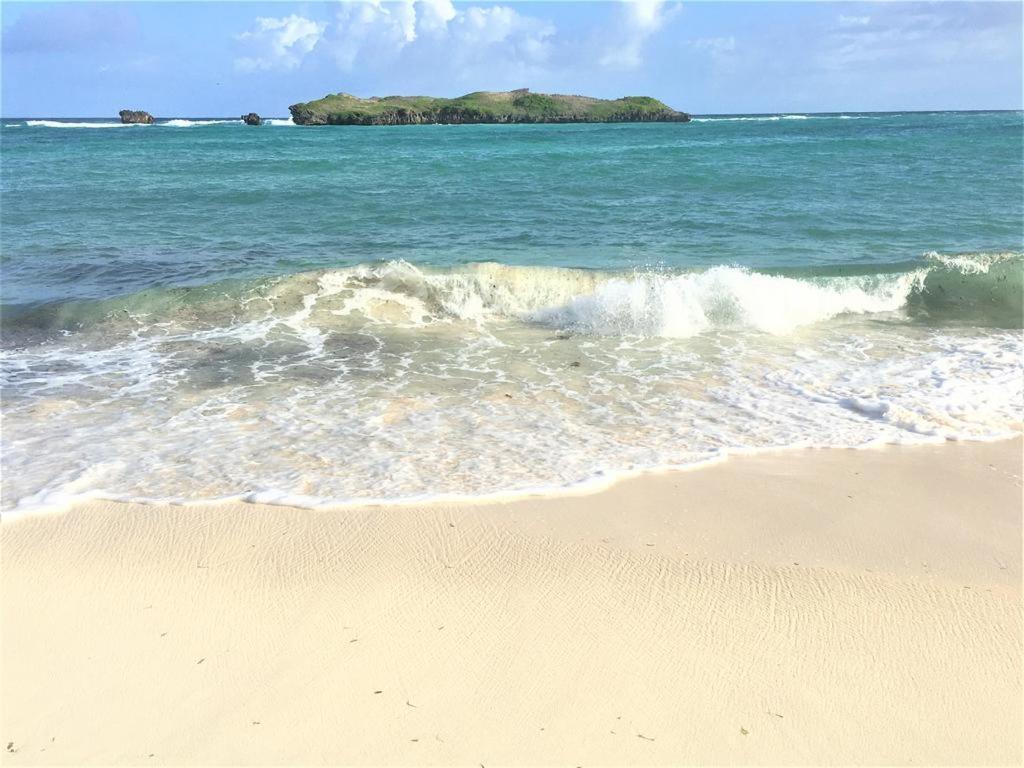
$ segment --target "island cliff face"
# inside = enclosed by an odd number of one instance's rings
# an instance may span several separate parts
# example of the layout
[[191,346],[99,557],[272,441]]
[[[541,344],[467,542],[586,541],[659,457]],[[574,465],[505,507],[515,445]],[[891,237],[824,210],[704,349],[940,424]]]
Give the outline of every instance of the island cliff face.
[[658,100],[648,97],[629,97],[607,100],[583,96],[531,93],[528,88],[507,92],[476,92],[452,99],[419,96],[405,97],[399,96],[360,98],[344,93],[328,95],[321,99],[289,106],[294,123],[301,125],[393,125],[426,124],[641,122],[689,122],[689,114],[673,110]]
[[122,123],[127,124],[150,124],[154,123],[154,119],[152,115],[147,112],[139,110],[132,110],[124,109],[119,112],[119,116]]

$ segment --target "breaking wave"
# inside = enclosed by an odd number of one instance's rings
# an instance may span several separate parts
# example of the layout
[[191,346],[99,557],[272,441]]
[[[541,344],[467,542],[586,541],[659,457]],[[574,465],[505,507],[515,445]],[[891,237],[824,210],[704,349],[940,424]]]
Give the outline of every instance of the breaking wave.
[[238,119],[218,119],[200,120],[178,119],[173,119],[156,123],[158,125],[173,127],[197,127],[222,124],[242,124],[242,121]]
[[[68,128],[118,128],[138,126],[143,126],[147,124],[112,122],[89,121],[40,120],[26,120],[25,125],[29,127]],[[151,125],[167,127],[198,127],[225,124],[243,124],[240,119],[202,119],[196,120],[180,119],[159,120]],[[20,124],[8,124],[4,127],[13,127]]]
[[873,119],[877,116],[862,114],[780,114],[778,115],[753,115],[739,116],[731,115],[696,117],[690,118],[695,122],[770,122],[800,120],[859,119]]
[[82,122],[66,121],[44,120],[28,120],[25,124],[29,127],[70,128],[108,128],[141,127],[145,124],[113,122]]
[[597,286],[593,294],[574,298],[563,305],[542,310],[534,315],[540,320],[574,331],[604,335],[629,335],[686,338],[716,327],[741,327],[778,335],[789,333],[801,326],[830,319],[843,314],[891,312],[903,306],[908,296],[923,280],[923,272],[913,272],[888,278],[844,278],[818,281],[763,274],[733,267],[715,267],[704,272],[669,276],[655,275],[612,279]]
[[620,474],[656,468],[697,466],[738,451],[1002,438],[1019,434],[1024,416],[1021,253],[929,254],[914,262],[883,267],[755,270],[725,266],[678,272],[613,272],[481,263],[440,270],[398,261],[191,287],[155,289],[107,300],[44,306],[5,316],[0,375],[5,399],[4,512],[53,509],[84,498],[175,501],[227,498],[311,506],[530,492],[607,482]]
[[325,319],[349,318],[357,321],[411,326],[460,321],[478,324],[496,321],[516,321],[575,333],[608,336],[687,338],[716,329],[743,329],[783,336],[805,326],[845,317],[866,315],[918,324],[1022,328],[1024,259],[1020,253],[927,254],[918,262],[861,269],[860,275],[836,268],[755,270],[730,265],[683,272],[606,272],[582,269],[477,263],[453,268],[432,268],[396,261],[187,288],[155,289],[102,301],[73,302],[7,311],[8,328],[28,327],[70,330],[131,317],[216,325],[291,314],[317,306]]

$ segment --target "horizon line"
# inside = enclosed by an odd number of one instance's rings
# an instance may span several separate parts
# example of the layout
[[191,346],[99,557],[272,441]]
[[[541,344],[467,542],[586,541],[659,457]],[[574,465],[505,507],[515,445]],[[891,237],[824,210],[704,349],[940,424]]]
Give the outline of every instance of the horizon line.
[[[998,112],[1024,112],[1024,105],[1012,107],[968,108],[915,108],[893,109],[852,109],[811,111],[807,110],[786,110],[754,112],[750,111],[732,112],[685,112],[694,117],[774,116],[798,114],[803,115],[877,114],[899,114],[956,112],[971,113]],[[34,116],[24,115],[7,116],[0,113],[0,120],[97,120],[118,118],[118,113],[88,116],[82,115],[38,115]],[[159,116],[149,113],[157,120],[184,119],[234,119],[241,120],[241,116],[231,115],[173,115]],[[267,114],[268,119],[290,118],[291,114]]]

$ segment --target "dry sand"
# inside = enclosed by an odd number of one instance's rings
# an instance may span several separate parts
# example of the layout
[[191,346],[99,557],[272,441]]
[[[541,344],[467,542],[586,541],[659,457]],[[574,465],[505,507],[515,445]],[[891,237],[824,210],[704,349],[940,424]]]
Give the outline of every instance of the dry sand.
[[508,503],[318,511],[239,505],[176,507],[92,503],[64,513],[2,522],[2,644],[0,736],[4,764],[631,764],[1019,764],[1021,760],[1021,441],[999,443],[851,451],[809,451],[741,458],[698,471],[644,476],[591,496],[531,499]]

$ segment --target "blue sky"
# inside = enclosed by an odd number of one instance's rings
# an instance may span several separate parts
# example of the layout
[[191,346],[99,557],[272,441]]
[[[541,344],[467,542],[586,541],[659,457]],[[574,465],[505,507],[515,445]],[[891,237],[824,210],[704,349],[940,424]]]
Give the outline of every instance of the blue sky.
[[456,95],[473,90],[529,87],[538,91],[582,93],[607,97],[645,93],[694,113],[1022,108],[1022,12],[1020,3],[907,3],[575,2],[452,2],[448,0],[419,0],[400,2],[224,2],[2,3],[2,115],[7,116],[112,116],[123,107],[143,108],[161,117],[235,115],[252,110],[270,116],[287,114],[287,105],[341,90],[361,95],[413,94]]

